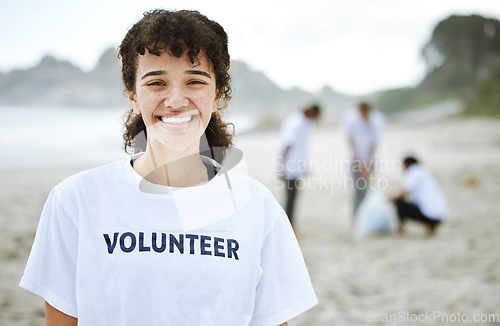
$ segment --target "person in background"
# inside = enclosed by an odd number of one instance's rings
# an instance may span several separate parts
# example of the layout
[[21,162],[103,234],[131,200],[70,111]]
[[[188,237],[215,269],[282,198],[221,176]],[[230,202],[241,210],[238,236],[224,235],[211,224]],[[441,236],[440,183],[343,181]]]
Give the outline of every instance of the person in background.
[[403,160],[404,172],[402,186],[403,190],[401,194],[393,198],[397,211],[400,223],[399,230],[400,234],[404,236],[404,224],[407,219],[411,219],[423,223],[427,228],[429,235],[433,235],[437,227],[444,219],[447,213],[447,205],[446,200],[437,182],[429,170],[422,166],[416,158],[412,156],[408,156]]
[[282,144],[280,172],[284,180],[286,189],[286,203],[285,210],[292,226],[293,226],[294,217],[293,216],[298,187],[301,179],[305,175],[307,162],[307,157],[311,132],[320,115],[320,108],[316,103],[305,108],[301,111],[296,111],[287,116],[280,126],[280,133]]
[[341,127],[346,135],[350,154],[350,166],[352,181],[352,186],[354,190],[354,198],[352,214],[353,216],[351,228],[354,226],[354,219],[359,206],[366,194],[369,184],[370,178],[375,168],[376,160],[376,153],[379,142],[385,128],[386,123],[384,115],[380,112],[372,109],[370,105],[366,102],[360,102],[357,109],[352,109],[347,111],[342,118]]

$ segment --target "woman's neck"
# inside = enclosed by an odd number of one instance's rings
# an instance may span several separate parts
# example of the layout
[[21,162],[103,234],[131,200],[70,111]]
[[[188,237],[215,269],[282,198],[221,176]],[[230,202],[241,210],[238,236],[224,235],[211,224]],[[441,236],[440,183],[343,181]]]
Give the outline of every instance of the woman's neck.
[[175,187],[190,187],[205,184],[209,180],[206,168],[201,159],[199,151],[199,144],[196,143],[183,150],[176,150],[168,148],[154,140],[150,141],[148,140],[145,153],[135,160],[133,166],[137,173],[151,183]]

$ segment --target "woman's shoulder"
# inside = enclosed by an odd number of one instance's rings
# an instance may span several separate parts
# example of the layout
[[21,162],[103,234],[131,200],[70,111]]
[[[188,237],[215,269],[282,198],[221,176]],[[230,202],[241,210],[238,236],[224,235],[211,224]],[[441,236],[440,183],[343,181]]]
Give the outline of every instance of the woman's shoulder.
[[[250,176],[247,169],[237,164],[241,161],[241,156],[238,160],[238,150],[230,152],[222,164],[219,163],[207,157],[201,157],[205,162],[213,164],[217,171],[217,182],[212,183],[214,188],[215,186],[220,190],[231,190],[235,193],[246,193],[247,191],[251,191],[252,196],[255,196],[267,198],[274,198],[269,189],[261,182]],[[213,192],[213,189],[209,190]]]
[[55,186],[54,189],[59,192],[62,191],[66,191],[74,189],[81,189],[85,187],[90,185],[94,186],[100,184],[108,184],[119,176],[123,176],[123,170],[124,160],[119,161],[115,162],[89,169],[79,172],[68,177]]
[[281,210],[281,205],[279,204],[270,188],[260,181],[246,174],[230,171],[228,180],[231,182],[232,193],[241,200],[246,198],[247,202],[255,207],[260,207],[264,210],[270,212],[275,212]]
[[232,182],[235,186],[246,186],[254,192],[266,197],[272,196],[272,194],[268,187],[265,186],[262,182],[251,176],[245,173],[240,172],[231,170],[229,171],[228,182]]

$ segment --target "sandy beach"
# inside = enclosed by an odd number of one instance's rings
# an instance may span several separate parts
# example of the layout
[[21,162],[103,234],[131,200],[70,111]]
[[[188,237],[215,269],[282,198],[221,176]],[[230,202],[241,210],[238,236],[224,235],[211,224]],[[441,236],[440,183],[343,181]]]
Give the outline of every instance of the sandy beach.
[[[447,197],[450,211],[448,218],[434,237],[428,237],[423,227],[417,224],[409,224],[407,236],[403,238],[393,235],[371,237],[356,241],[348,233],[351,211],[351,192],[346,185],[346,171],[340,163],[347,158],[344,139],[336,129],[321,127],[315,132],[310,154],[311,166],[306,185],[299,194],[296,221],[296,231],[319,301],[319,305],[288,323],[293,326],[325,325],[500,325],[500,238],[497,233],[500,229],[500,121],[480,119],[451,118],[426,124],[391,123],[380,147],[380,168],[377,174],[380,190],[389,195],[398,192],[401,176],[398,160],[406,153],[415,153],[435,175]],[[64,168],[25,169],[21,170],[11,169],[0,171],[1,184],[0,196],[0,325],[44,325],[43,300],[18,287],[32,243],[41,210],[51,188],[68,176],[93,166],[69,166]],[[235,145],[243,150],[249,175],[264,183],[282,203],[284,194],[275,176],[275,157],[279,148],[278,134],[274,130],[238,136]],[[386,323],[387,318],[400,318]]]

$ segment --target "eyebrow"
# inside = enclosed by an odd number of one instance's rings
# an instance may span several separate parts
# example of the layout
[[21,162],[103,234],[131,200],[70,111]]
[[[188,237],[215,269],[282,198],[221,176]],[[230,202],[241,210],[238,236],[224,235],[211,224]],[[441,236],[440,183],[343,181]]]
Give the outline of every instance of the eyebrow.
[[[167,74],[167,72],[163,70],[154,70],[156,71],[152,71],[148,72],[141,77],[141,80],[143,80],[147,77],[152,76],[156,76],[163,75]],[[198,70],[187,70],[186,72],[187,74],[200,75],[204,76],[210,79],[212,79],[210,75],[207,72]]]
[[199,70],[187,70],[186,73],[188,74],[201,75],[206,77],[210,79],[211,79],[210,73],[209,75],[207,72]]
[[148,72],[142,76],[141,80],[144,80],[146,77],[153,76],[163,75],[166,74],[166,71],[162,70],[155,70],[157,71],[152,71]]

